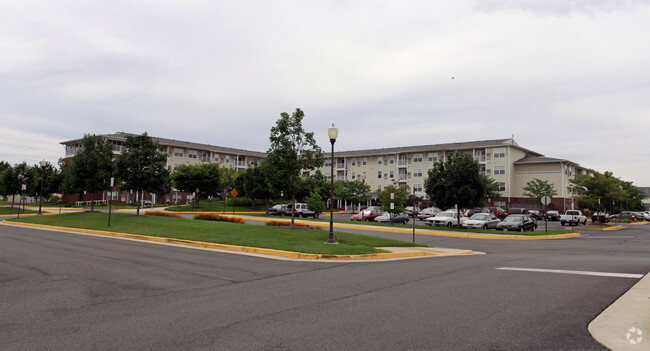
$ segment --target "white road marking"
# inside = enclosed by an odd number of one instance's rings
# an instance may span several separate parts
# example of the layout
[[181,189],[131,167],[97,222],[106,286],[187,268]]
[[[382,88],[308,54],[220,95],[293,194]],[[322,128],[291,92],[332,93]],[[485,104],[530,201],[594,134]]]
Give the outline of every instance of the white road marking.
[[588,237],[583,237],[583,239],[612,239],[629,238],[633,238],[636,236],[590,236]]
[[562,274],[569,274],[584,275],[597,276],[614,277],[629,278],[640,279],[645,275],[643,274],[615,273],[604,272],[582,271],[568,270],[546,269],[525,268],[509,267],[501,267],[495,269],[500,270],[524,271],[537,272],[555,273]]

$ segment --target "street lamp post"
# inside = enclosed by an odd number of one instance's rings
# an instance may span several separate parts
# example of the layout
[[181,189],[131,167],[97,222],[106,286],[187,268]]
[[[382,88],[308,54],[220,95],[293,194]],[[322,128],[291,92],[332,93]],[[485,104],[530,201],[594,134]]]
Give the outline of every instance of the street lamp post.
[[329,237],[327,243],[337,243],[334,239],[333,230],[333,212],[334,200],[333,196],[334,184],[334,145],[338,134],[338,130],[333,124],[328,130],[328,135],[330,139],[331,147],[331,176],[330,199],[330,226]]
[[40,163],[42,169],[41,180],[41,185],[39,195],[40,199],[39,204],[38,216],[42,214],[42,201],[43,193],[44,173],[44,167],[45,167],[47,163],[45,160],[41,160]]
[[281,191],[281,208],[280,206],[281,217],[285,216],[284,215],[284,208],[285,210],[284,201],[284,193],[285,192]]
[[[361,174],[362,182],[364,188],[365,190],[365,177],[366,179],[365,175]],[[364,219],[364,210],[362,209],[360,209],[361,213],[361,220],[363,223]]]

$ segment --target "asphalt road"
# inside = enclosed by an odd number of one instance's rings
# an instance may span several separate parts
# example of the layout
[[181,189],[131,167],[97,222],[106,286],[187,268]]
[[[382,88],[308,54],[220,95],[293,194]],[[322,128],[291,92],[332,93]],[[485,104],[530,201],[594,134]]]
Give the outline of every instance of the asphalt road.
[[[496,269],[504,267],[646,274],[650,269],[650,224],[613,232],[594,232],[582,238],[554,240],[485,240],[418,235],[416,240],[429,246],[478,250],[487,255],[414,259],[385,262],[306,262],[284,261],[118,239],[5,226],[0,227],[0,350],[158,350],[175,349],[210,350],[399,349],[456,350],[605,349],[587,332],[587,324],[639,280],[636,278],[609,277]],[[372,232],[375,235],[410,241],[410,234]]]

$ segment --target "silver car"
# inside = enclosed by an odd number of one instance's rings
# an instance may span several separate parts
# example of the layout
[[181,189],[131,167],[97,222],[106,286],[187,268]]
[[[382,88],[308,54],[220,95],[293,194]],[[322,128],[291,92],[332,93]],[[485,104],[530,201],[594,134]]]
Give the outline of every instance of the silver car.
[[462,223],[462,228],[483,229],[495,229],[500,221],[494,213],[478,213],[473,215],[466,221]]

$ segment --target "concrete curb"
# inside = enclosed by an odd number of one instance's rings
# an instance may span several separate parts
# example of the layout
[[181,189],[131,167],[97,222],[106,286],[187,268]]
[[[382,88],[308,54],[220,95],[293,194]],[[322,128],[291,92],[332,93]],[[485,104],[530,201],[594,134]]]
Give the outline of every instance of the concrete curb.
[[650,349],[650,274],[646,274],[643,278],[592,321],[588,326],[588,330],[597,341],[606,347],[615,351],[622,350],[627,350],[638,351]]
[[471,250],[439,250],[428,248],[422,248],[414,247],[407,251],[384,253],[352,255],[343,255],[311,254],[280,250],[223,244],[212,243],[170,238],[124,233],[85,229],[53,226],[37,224],[17,222],[13,222],[5,223],[3,220],[2,224],[7,225],[21,226],[63,231],[107,236],[154,242],[221,250],[251,253],[263,255],[275,256],[299,260],[317,260],[340,261],[361,261],[395,259],[435,256],[472,255],[476,253]]
[[620,225],[615,226],[601,229],[604,231],[617,230],[624,229],[624,227]]

